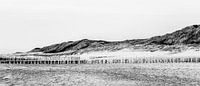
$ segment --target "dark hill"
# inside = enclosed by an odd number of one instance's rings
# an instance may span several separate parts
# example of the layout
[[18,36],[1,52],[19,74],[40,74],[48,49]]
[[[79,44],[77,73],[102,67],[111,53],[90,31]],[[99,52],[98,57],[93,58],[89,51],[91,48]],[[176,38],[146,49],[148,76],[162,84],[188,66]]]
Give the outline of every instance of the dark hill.
[[111,43],[111,42],[104,41],[100,40],[94,40],[82,39],[84,40],[74,41],[65,42],[58,44],[56,44],[48,46],[41,48],[36,48],[30,51],[31,52],[39,52],[50,53],[54,53],[67,51],[72,50],[79,50],[90,47],[98,47]]
[[177,44],[199,44],[200,42],[200,25],[192,25],[194,26],[189,26],[182,29],[174,32],[173,33],[165,34],[167,35],[153,37],[149,39],[148,40],[149,43],[160,44],[172,45]]
[[60,43],[61,44],[56,44],[48,46],[41,48],[36,48],[30,51],[31,52],[37,52],[52,53],[56,53],[68,51],[72,51],[73,53],[78,51],[99,50],[117,50],[140,44],[141,45],[175,45],[179,44],[183,45],[192,44],[200,44],[200,25],[191,25],[193,26],[189,26],[177,31],[173,32],[174,33],[169,33],[162,36],[157,36],[147,39],[135,39],[131,40],[119,41],[112,42],[100,40],[91,40],[85,39],[77,41],[72,41]]

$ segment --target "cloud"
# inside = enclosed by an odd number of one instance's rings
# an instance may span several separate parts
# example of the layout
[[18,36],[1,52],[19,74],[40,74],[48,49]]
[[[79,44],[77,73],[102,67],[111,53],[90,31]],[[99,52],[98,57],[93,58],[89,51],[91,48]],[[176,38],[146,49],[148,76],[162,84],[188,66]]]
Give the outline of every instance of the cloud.
[[[197,0],[134,0],[0,0],[0,39],[4,41],[0,41],[0,49],[4,49],[9,47],[10,51],[16,49],[20,51],[26,51],[26,49],[31,49],[35,47],[45,46],[47,44],[57,43],[58,42],[72,40],[76,40],[84,38],[92,39],[111,40],[121,40],[139,38],[145,38],[157,35],[161,35],[167,32],[171,32],[189,25],[199,23],[200,14],[199,10],[200,6],[198,5],[199,1]],[[13,45],[14,42],[17,45]]]

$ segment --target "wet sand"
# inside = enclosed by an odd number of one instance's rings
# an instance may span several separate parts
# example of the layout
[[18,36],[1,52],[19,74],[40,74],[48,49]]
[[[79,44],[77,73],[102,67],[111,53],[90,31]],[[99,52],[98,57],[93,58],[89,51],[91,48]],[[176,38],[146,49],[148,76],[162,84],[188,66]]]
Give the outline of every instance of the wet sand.
[[110,64],[82,65],[6,65],[0,64],[0,86],[199,86],[200,84],[200,64],[186,64],[181,63],[177,64]]

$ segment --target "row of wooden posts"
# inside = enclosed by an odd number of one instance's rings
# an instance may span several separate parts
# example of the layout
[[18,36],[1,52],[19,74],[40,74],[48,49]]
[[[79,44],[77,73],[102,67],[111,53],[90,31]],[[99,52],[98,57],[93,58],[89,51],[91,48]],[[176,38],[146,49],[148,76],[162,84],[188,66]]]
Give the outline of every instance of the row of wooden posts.
[[0,64],[109,64],[126,63],[196,63],[200,62],[200,58],[192,57],[194,58],[150,58],[134,59],[105,59],[83,60],[43,60],[33,59],[17,58],[0,58]]

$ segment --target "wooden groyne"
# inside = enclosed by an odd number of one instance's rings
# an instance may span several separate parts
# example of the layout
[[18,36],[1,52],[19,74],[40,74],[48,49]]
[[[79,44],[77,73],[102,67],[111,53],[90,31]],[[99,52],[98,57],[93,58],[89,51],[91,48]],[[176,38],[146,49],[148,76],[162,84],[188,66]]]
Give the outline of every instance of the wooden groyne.
[[104,60],[104,58],[98,59],[92,59],[88,60],[80,59],[80,57],[76,57],[74,60],[74,57],[69,58],[65,59],[45,59],[29,58],[12,58],[0,57],[0,64],[129,64],[127,63],[132,64],[137,64],[154,63],[199,63],[200,61],[200,57],[167,57],[159,58],[149,57],[143,58],[145,57],[141,58],[143,57],[133,58],[134,59],[130,58],[116,59],[108,58],[110,59],[105,58]]

